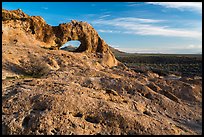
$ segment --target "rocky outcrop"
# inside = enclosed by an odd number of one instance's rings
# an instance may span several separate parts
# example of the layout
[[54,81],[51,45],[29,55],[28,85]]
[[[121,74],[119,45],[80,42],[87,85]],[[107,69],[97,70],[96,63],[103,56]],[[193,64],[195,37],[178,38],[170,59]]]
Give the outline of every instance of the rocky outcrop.
[[[103,67],[102,62],[107,65],[108,60],[113,64],[114,56],[109,52],[109,48],[90,25],[82,25],[83,23],[74,21],[54,27],[47,25],[41,17],[29,17],[20,10],[10,11],[3,10],[2,49],[2,134],[5,135],[139,135],[156,135],[160,134],[165,135],[187,135],[202,134],[202,77],[192,78],[169,79],[152,72],[136,72],[120,64],[116,67]],[[47,50],[41,46],[52,48],[50,45],[58,49],[58,45],[62,44],[70,38],[83,40],[87,45],[82,44],[76,52],[68,52],[64,50]],[[98,37],[98,44],[92,44]],[[86,27],[91,29],[86,31]],[[90,36],[83,37],[86,34]]]
[[76,52],[80,52],[95,53],[93,54],[99,53],[99,54],[102,59],[101,63],[110,67],[115,66],[117,65],[117,61],[109,48],[108,44],[101,38],[93,27],[89,24],[88,23],[79,21],[73,20],[69,23],[65,23],[61,24],[58,26],[51,26],[46,23],[42,17],[38,16],[29,16],[20,10],[21,9],[11,11],[5,10],[3,8],[2,13],[3,27],[8,26],[9,24],[13,24],[9,26],[14,28],[22,30],[26,33],[30,34],[38,40],[44,43],[42,46],[48,48],[55,49],[59,49],[62,45],[71,40],[78,40],[82,43],[81,44],[76,50]]

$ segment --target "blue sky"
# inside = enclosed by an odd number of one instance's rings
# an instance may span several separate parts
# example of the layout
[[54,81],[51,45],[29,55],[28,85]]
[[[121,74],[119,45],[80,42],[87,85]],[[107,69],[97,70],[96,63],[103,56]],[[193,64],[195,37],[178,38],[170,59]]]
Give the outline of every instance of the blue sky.
[[5,9],[12,10],[20,8],[28,15],[42,16],[49,25],[56,26],[62,23],[70,22],[70,20],[74,20],[85,21],[91,24],[97,31],[102,38],[111,46],[120,50],[131,53],[135,52],[140,53],[179,53],[183,54],[188,53],[202,53],[202,2],[3,2],[1,6]]

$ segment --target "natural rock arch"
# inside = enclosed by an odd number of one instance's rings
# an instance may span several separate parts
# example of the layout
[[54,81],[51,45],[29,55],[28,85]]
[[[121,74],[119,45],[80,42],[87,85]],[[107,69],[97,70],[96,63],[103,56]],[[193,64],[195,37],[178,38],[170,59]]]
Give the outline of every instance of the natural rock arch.
[[76,50],[79,52],[87,51],[85,52],[93,52],[91,53],[98,52],[103,53],[107,52],[108,48],[108,46],[105,42],[105,41],[100,38],[98,34],[93,27],[89,24],[85,22],[79,22],[75,20],[73,20],[69,23],[60,24],[59,26],[53,27],[53,30],[56,37],[55,42],[56,42],[56,46],[58,47],[70,40],[77,40],[81,42],[81,46]]
[[75,52],[77,48],[79,48],[81,44],[81,42],[77,40],[70,40],[72,41],[68,41],[60,47],[60,50],[70,51],[71,52]]
[[42,17],[38,16],[29,16],[21,11],[20,9],[11,11],[5,10],[3,8],[2,13],[2,17],[3,23],[4,25],[9,22],[11,21],[15,21],[15,25],[21,29],[23,29],[26,33],[30,33],[32,35],[38,40],[44,43],[44,46],[48,48],[58,49],[64,44],[68,41],[73,40],[79,40],[82,44],[77,48],[76,52],[97,53],[101,53],[102,55],[102,61],[101,63],[110,67],[112,66],[116,66],[118,63],[113,54],[109,48],[108,44],[106,44],[104,40],[100,37],[96,31],[91,25],[86,22],[79,21],[73,20],[72,21],[68,23],[64,23],[57,26],[51,26],[47,24],[46,23]]

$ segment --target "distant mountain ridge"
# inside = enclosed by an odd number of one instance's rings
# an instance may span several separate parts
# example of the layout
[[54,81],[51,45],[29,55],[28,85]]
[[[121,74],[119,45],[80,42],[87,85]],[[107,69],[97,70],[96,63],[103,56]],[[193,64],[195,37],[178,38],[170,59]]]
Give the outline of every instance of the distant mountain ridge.
[[73,45],[70,45],[66,46],[62,48],[59,49],[69,51],[74,51],[79,47],[74,47]]
[[[114,55],[121,55],[128,54],[128,53],[121,51],[110,46],[109,47],[109,48]],[[62,48],[59,49],[63,50],[70,51],[74,51],[78,48],[73,46],[74,45],[69,45],[67,46],[66,46]]]
[[127,53],[122,51],[121,51],[113,47],[109,46],[110,50],[114,53],[117,54],[123,53]]

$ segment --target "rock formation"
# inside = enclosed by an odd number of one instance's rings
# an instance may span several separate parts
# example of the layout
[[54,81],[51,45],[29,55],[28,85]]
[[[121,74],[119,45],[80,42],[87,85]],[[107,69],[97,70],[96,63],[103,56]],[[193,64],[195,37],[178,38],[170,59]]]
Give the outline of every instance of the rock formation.
[[[108,45],[99,37],[97,33],[91,26],[86,23],[74,21],[54,27],[46,24],[44,20],[40,17],[35,16],[31,17],[25,14],[20,10],[8,11],[3,9],[2,34],[2,134],[5,135],[139,135],[156,135],[160,134],[167,135],[187,135],[202,134],[202,79],[193,78],[191,79],[184,78],[178,79],[166,79],[157,74],[151,72],[145,73],[138,73],[122,65],[118,65],[114,67],[109,67],[117,64],[115,59],[109,49]],[[48,48],[58,48],[69,39],[75,40],[78,39],[82,44],[77,50],[77,52],[68,52],[64,50],[49,50]]]
[[98,53],[101,53],[101,57],[102,59],[101,63],[110,67],[115,66],[117,65],[117,61],[114,56],[109,47],[105,42],[98,34],[94,28],[89,24],[85,22],[79,22],[75,20],[73,20],[69,23],[65,23],[61,24],[58,26],[51,26],[47,24],[46,23],[42,17],[38,16],[29,16],[20,10],[21,9],[10,11],[3,9],[2,12],[3,27],[7,26],[7,24],[11,23],[14,25],[11,27],[16,28],[22,29],[27,33],[28,33],[32,35],[38,40],[44,44],[39,46],[41,46],[54,49],[59,49],[62,45],[71,40],[78,40],[82,43],[81,44],[76,50],[76,52]]

